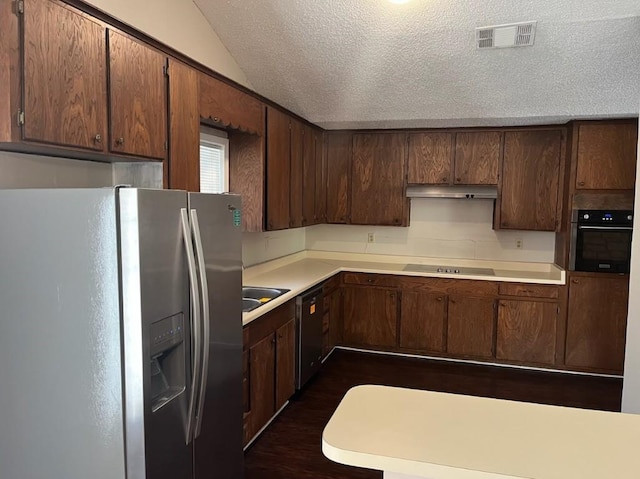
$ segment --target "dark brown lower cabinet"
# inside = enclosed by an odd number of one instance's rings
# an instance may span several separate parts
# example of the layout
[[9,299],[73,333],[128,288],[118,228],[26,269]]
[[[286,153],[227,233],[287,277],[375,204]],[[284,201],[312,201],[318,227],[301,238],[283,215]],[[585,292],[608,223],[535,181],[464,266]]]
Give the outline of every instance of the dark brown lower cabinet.
[[555,364],[556,328],[558,313],[558,303],[527,300],[500,300],[498,306],[496,358],[511,361],[546,364],[550,365]]
[[275,360],[276,364],[275,373],[275,411],[279,410],[295,392],[295,319],[291,319],[290,321],[278,328],[275,335],[276,345],[276,355]]
[[286,402],[295,393],[295,304],[290,301],[250,323],[244,329],[244,349],[243,353],[244,373],[243,383],[244,399],[244,443],[247,444]]
[[397,343],[397,289],[384,289],[368,287],[344,287],[343,342],[350,345],[367,345],[377,347],[395,347]]
[[403,291],[401,301],[400,331],[399,346],[403,348],[418,350],[438,352],[444,352],[446,344],[445,324],[447,312],[447,298],[445,294],[413,291]]
[[626,331],[629,276],[604,275],[597,273],[593,275],[572,273],[569,284],[569,295],[565,360],[566,366],[616,373],[622,373],[624,365],[624,355]]
[[322,355],[325,356],[338,344],[342,343],[342,290],[338,287],[325,287],[323,302],[323,350]]
[[494,354],[494,340],[496,319],[495,308],[496,300],[492,298],[477,298],[458,295],[449,296],[448,307],[447,353],[458,356],[482,358],[492,358]]

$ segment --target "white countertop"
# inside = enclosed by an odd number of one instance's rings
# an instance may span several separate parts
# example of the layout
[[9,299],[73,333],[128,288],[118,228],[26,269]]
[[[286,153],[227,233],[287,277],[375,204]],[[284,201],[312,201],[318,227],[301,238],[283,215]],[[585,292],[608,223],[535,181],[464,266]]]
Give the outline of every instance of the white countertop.
[[338,463],[433,479],[503,479],[507,478],[556,479],[631,479],[640,477],[640,415],[597,411],[407,389],[367,385],[352,388],[345,396],[323,431],[322,448],[325,456]]
[[[243,313],[243,326],[251,321],[291,299],[313,286],[329,278],[340,271],[344,271],[430,277],[437,277],[512,282],[521,282],[543,284],[565,284],[565,271],[553,264],[490,261],[378,255],[341,253],[312,251],[304,251],[245,269],[243,273],[243,285],[248,286],[258,286],[289,289],[291,291],[247,313]],[[493,269],[496,275],[472,275],[403,271],[406,264],[415,264],[485,268]]]

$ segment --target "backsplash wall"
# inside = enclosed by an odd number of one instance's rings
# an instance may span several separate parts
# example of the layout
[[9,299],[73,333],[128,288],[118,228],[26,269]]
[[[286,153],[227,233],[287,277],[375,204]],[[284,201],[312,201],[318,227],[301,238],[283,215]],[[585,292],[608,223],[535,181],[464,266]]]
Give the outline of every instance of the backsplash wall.
[[309,228],[299,228],[295,229],[258,233],[243,233],[243,263],[245,267],[265,262],[277,258],[298,252],[305,249],[305,230]]
[[[416,198],[411,200],[410,228],[392,227],[339,225],[317,225],[306,229],[306,249],[327,251],[450,258],[515,261],[554,263],[555,232],[514,231],[496,231],[492,230],[493,200],[480,200]],[[374,233],[374,243],[368,243],[368,233]],[[516,240],[522,240],[522,248],[516,248]]]

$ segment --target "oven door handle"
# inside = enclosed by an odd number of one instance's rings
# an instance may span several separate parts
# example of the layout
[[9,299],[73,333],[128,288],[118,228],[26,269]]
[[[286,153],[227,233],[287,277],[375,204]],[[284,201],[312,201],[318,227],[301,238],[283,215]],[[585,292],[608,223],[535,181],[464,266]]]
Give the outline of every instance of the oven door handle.
[[617,230],[632,231],[634,227],[618,226],[584,226],[580,225],[579,224],[578,229],[595,230],[600,230],[604,231],[609,230]]

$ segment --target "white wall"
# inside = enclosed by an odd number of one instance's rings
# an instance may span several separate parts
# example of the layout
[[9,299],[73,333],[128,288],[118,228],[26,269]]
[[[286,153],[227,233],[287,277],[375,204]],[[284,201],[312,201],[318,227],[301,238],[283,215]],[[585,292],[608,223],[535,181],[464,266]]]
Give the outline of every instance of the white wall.
[[193,1],[187,0],[87,0],[87,2],[107,13],[182,53],[221,74],[247,87],[252,88],[245,75]]
[[[622,407],[622,412],[640,414],[640,233],[640,219],[635,214],[634,223],[634,236],[632,242],[631,269],[630,276],[626,346],[623,390]],[[636,170],[636,186],[634,212],[640,212],[640,166]],[[638,165],[640,165],[640,148],[638,148]]]
[[113,184],[112,165],[104,163],[90,162],[6,152],[0,152],[0,188],[33,188],[76,187],[98,187],[109,186]]
[[305,249],[305,232],[306,228],[299,228],[295,229],[260,233],[243,233],[243,263],[245,267],[257,264],[301,251]]
[[[436,199],[417,198],[412,200],[410,228],[388,227],[332,225],[318,225],[306,229],[306,249],[360,253],[437,257],[450,258],[542,262],[552,263],[554,259],[555,233],[543,232],[507,231],[492,231],[493,204],[490,200]],[[367,243],[368,233],[374,233],[374,243]],[[516,239],[522,239],[523,249],[516,249]]]

